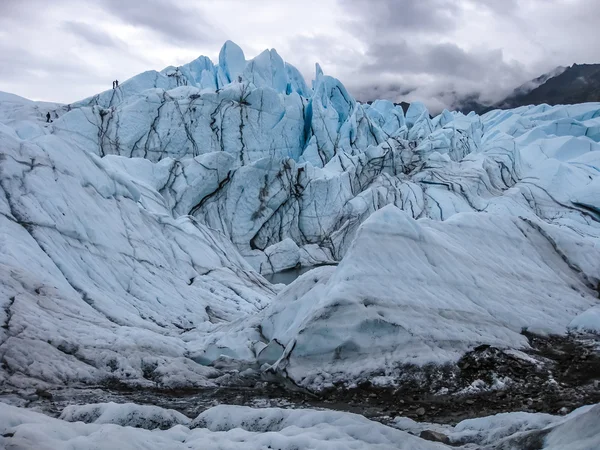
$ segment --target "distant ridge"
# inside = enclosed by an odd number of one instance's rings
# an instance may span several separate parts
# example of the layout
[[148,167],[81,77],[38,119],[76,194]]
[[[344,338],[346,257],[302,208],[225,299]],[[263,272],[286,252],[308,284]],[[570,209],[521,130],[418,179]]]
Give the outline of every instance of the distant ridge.
[[554,105],[567,104],[575,104],[600,101],[600,64],[575,64],[568,68],[558,67],[552,71],[528,82],[515,89],[512,94],[500,101],[491,105],[481,104],[476,98],[470,97],[462,99],[454,108],[466,113],[474,111],[480,114],[496,109],[510,109],[522,106],[544,104]]

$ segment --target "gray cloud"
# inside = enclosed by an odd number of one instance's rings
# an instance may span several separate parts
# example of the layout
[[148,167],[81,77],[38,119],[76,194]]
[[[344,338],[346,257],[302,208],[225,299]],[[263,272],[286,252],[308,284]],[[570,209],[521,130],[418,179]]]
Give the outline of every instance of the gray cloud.
[[84,62],[80,60],[74,55],[68,52],[64,54],[71,57],[60,60],[40,54],[33,53],[26,48],[13,46],[8,42],[4,40],[0,40],[0,78],[7,80],[17,80],[26,78],[37,77],[42,78],[48,75],[64,78],[65,77],[70,78],[80,76],[92,76],[93,74]]
[[455,21],[460,9],[460,2],[450,0],[340,0],[340,4],[352,14],[356,15],[358,22],[362,22],[364,28],[368,28],[374,34],[396,30],[408,30],[412,32],[440,32],[454,28],[458,25]]
[[5,0],[0,3],[0,19],[4,20],[12,18],[19,16],[24,6],[22,1],[18,0]]
[[112,37],[110,35],[91,24],[87,24],[79,21],[65,21],[62,25],[64,29],[75,35],[80,37],[92,45],[103,47],[117,47],[124,44],[123,42]]
[[393,43],[374,43],[369,49],[367,54],[370,60],[361,65],[361,69],[373,74],[385,72],[394,73],[420,73],[439,74],[478,80],[484,71],[497,69],[497,63],[502,61],[502,51],[494,50],[476,55],[468,52],[452,43],[428,44],[423,44],[419,46],[411,45],[404,39]]
[[529,76],[523,66],[516,62],[506,62],[500,49],[476,52],[469,52],[452,43],[411,45],[403,40],[393,43],[375,43],[367,51],[368,61],[358,66],[357,70],[359,83],[355,83],[352,87],[353,92],[360,98],[367,100],[375,93],[394,96],[391,100],[400,100],[410,92],[416,92],[435,98],[435,102],[430,98],[424,98],[429,104],[440,103],[447,107],[456,106],[456,100],[461,96],[474,95],[488,101],[496,101],[523,81],[523,78]]
[[22,24],[25,19],[36,19],[41,13],[45,5],[40,0],[0,0],[0,24],[6,25],[9,24]]
[[191,45],[198,45],[203,42],[223,39],[219,37],[219,32],[205,20],[203,16],[195,9],[180,6],[181,2],[165,0],[126,1],[120,0],[100,0],[98,4],[110,13],[124,22],[136,26],[143,27],[151,31],[158,33],[164,38],[179,43]]
[[86,97],[90,90],[97,92],[103,89],[108,83],[94,68],[83,61],[75,54],[67,50],[63,51],[63,58],[59,59],[52,56],[34,52],[22,46],[14,46],[7,40],[0,39],[0,90],[24,95],[29,98],[51,101],[57,101],[55,92],[67,92],[73,100]]
[[53,101],[72,102],[91,95],[110,86],[110,80],[115,78],[124,79],[151,67],[157,61],[145,59],[143,54],[133,52],[129,45],[110,31],[116,21],[94,1],[76,0],[55,0],[51,2],[40,0],[0,0],[0,89],[34,99]]
[[[314,79],[316,62],[330,70],[336,68],[336,74],[348,73],[359,64],[363,56],[355,49],[343,41],[325,34],[318,34],[311,36],[296,36],[289,39],[286,48],[286,54],[281,54],[284,59],[297,67],[303,74],[308,81]],[[318,58],[314,57],[318,54]]]
[[[501,47],[508,44],[514,47],[520,44],[541,56],[551,48],[550,41],[540,42],[537,27],[558,30],[551,23],[541,23],[531,11],[548,12],[554,7],[564,7],[567,15],[576,13],[565,6],[591,5],[591,0],[509,0],[501,2],[494,0],[423,0],[416,2],[409,0],[338,0],[339,4],[349,10],[354,18],[350,20],[362,31],[359,38],[366,49],[363,61],[354,68],[348,84],[352,94],[363,100],[373,100],[377,96],[396,101],[405,100],[422,100],[432,109],[457,106],[462,98],[478,99],[487,103],[499,100],[520,84],[560,64],[568,64],[556,58],[547,58],[525,64],[507,56]],[[491,27],[481,29],[484,35],[473,36],[469,42],[471,50],[451,40],[453,36],[461,36],[464,27],[478,28],[477,20],[487,20]],[[479,39],[488,44],[487,48],[477,44]],[[571,25],[576,26],[582,20],[571,20]],[[499,36],[489,48],[493,36]]]
[[600,21],[600,2],[595,0],[304,0],[247,2],[243,0],[147,0],[140,2],[117,0],[0,0],[0,89],[28,97],[68,102],[94,94],[116,78],[123,80],[147,69],[160,69],[169,64],[183,64],[202,54],[215,57],[224,39],[232,39],[252,56],[266,47],[276,47],[284,59],[297,66],[310,81],[314,75],[314,62],[320,62],[326,73],[338,77],[358,99],[421,100],[435,110],[452,105],[465,96],[491,101],[505,95],[515,87],[559,65],[600,62],[600,48],[597,44],[597,25]]

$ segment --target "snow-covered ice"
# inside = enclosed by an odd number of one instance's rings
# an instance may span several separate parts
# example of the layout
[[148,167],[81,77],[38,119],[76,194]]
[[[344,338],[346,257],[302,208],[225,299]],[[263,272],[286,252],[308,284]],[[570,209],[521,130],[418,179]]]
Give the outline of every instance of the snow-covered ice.
[[[402,431],[373,422],[359,415],[326,411],[267,409],[229,406],[218,406],[203,413],[189,426],[179,425],[166,430],[155,429],[149,430],[99,422],[89,424],[80,422],[73,423],[48,417],[30,410],[17,408],[0,403],[0,445],[16,450],[32,448],[54,450],[80,448],[111,449],[214,449],[258,449],[277,448],[282,450],[305,449],[351,449],[440,450],[448,447],[426,441]],[[136,407],[132,405],[119,405],[113,413],[122,417],[131,416]]]
[[507,450],[516,449],[538,448],[542,450],[594,450],[600,447],[600,404],[581,407],[564,417],[544,414],[510,413],[476,419],[467,420],[458,424],[453,432],[449,434],[451,442],[458,443],[470,442],[478,444],[484,449]]
[[[207,410],[192,421],[177,417],[171,411],[131,404],[109,404],[67,408],[59,420],[33,411],[0,403],[0,446],[12,449],[53,449],[91,448],[100,449],[185,449],[259,449],[266,448],[293,449],[372,449],[441,450],[467,444],[464,448],[507,449],[533,448],[524,445],[535,443],[539,450],[596,450],[600,444],[600,404],[583,407],[564,417],[544,414],[510,413],[463,421],[454,427],[431,424],[418,424],[407,419],[399,419],[391,426],[386,426],[357,415],[343,412],[270,408],[255,408],[220,405]],[[435,429],[447,435],[452,446],[427,441],[394,427],[407,429],[414,433]],[[172,420],[172,427],[163,430],[164,420]],[[102,412],[101,417],[94,419],[98,412]]]

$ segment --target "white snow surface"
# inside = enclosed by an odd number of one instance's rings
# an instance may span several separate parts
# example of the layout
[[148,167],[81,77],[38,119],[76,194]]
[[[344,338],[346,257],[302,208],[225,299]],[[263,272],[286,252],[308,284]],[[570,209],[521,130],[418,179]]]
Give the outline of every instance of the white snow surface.
[[[268,409],[228,406],[217,406],[203,413],[193,422],[194,430],[180,424],[167,430],[149,430],[111,424],[88,424],[80,422],[73,423],[48,417],[30,410],[13,407],[0,402],[0,446],[16,450],[24,449],[57,450],[78,448],[113,449],[210,449],[232,450],[277,448],[282,450],[305,449],[355,449],[436,450],[448,448],[443,445],[426,441],[402,431],[371,421],[359,415],[327,411]],[[123,410],[131,409],[131,405],[120,405]]]
[[[564,417],[538,413],[508,413],[464,421],[453,427],[426,423],[420,424],[405,418],[398,418],[392,428],[355,414],[333,411],[321,411],[306,409],[254,408],[239,406],[220,405],[206,410],[192,421],[170,410],[132,404],[103,404],[67,407],[58,420],[28,409],[11,406],[0,402],[0,446],[16,450],[33,448],[58,450],[76,448],[119,449],[264,449],[268,448],[291,449],[388,449],[427,450],[456,448],[458,444],[469,448],[521,450],[524,442],[538,442],[541,450],[596,450],[600,444],[600,405],[584,406]],[[448,436],[453,446],[430,442],[394,427],[405,428],[417,434],[426,429],[440,431]]]
[[[432,119],[423,104],[412,103],[405,116],[401,107],[381,99],[369,105],[355,102],[340,81],[325,75],[318,65],[312,87],[272,49],[247,62],[241,48],[227,41],[216,65],[204,56],[184,66],[146,72],[122,83],[120,87],[68,106],[34,102],[10,94],[0,93],[0,380],[17,386],[96,383],[110,379],[163,387],[219,385],[233,366],[268,368],[316,390],[338,381],[350,383],[376,376],[392,380],[407,366],[450,363],[478,344],[522,350],[527,344],[520,330],[554,333],[599,332],[600,236],[600,103],[550,107],[546,105],[466,115],[446,111]],[[285,288],[271,285],[260,275],[287,269],[340,262],[338,266],[313,269]],[[44,122],[49,110],[53,123]]]

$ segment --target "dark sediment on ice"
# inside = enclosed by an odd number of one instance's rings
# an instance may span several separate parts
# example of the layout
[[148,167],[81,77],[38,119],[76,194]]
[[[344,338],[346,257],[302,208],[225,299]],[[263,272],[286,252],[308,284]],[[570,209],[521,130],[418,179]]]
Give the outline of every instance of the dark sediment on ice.
[[3,391],[2,397],[20,398],[21,406],[34,407],[56,417],[66,405],[113,401],[155,405],[176,410],[192,418],[206,409],[218,404],[228,404],[261,407],[269,406],[288,408],[321,408],[351,412],[384,422],[396,416],[404,416],[420,421],[454,424],[464,419],[514,411],[544,412],[553,414],[564,413],[587,404],[600,403],[600,337],[551,336],[544,337],[526,333],[532,349],[522,352],[503,351],[489,346],[481,346],[463,356],[457,365],[440,367],[408,368],[400,387],[379,387],[367,382],[351,389],[340,386],[316,393],[291,390],[283,383],[249,380],[246,386],[231,386],[209,389],[179,389],[137,388],[113,382],[93,388],[67,388],[30,393]]

